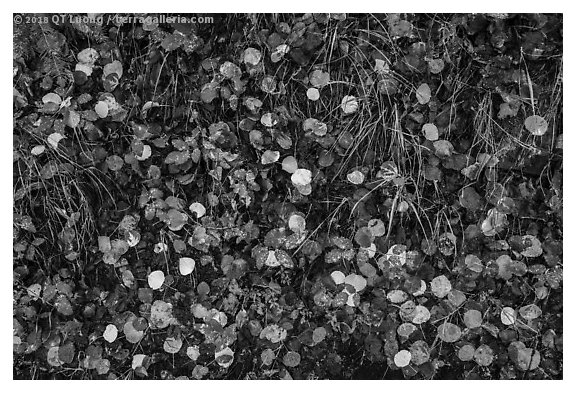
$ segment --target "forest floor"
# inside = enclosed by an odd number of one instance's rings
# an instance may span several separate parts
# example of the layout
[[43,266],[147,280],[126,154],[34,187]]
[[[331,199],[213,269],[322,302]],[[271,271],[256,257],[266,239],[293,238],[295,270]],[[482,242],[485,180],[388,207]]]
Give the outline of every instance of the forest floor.
[[562,183],[563,17],[556,14],[312,14],[119,15],[73,15],[26,14],[15,16],[13,66],[13,263],[14,379],[563,379],[563,188]]

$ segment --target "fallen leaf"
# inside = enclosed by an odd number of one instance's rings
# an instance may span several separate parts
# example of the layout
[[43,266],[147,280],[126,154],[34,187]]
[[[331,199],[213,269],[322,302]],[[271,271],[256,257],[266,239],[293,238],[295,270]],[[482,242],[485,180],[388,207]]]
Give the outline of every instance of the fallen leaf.
[[179,268],[180,274],[185,276],[190,274],[194,271],[195,267],[195,260],[191,258],[187,257],[181,257],[179,260]]
[[342,98],[341,104],[340,106],[344,114],[351,114],[357,111],[359,106],[359,104],[356,98],[357,97],[347,95]]
[[316,88],[309,88],[306,93],[308,99],[312,101],[317,101],[320,97],[320,93],[318,89]]
[[419,103],[423,105],[428,104],[431,98],[431,90],[428,84],[425,83],[420,85],[416,91],[416,97]]
[[198,202],[193,202],[189,207],[189,209],[191,212],[196,214],[197,218],[201,218],[202,217],[206,214],[206,209],[203,204],[202,204]]
[[165,276],[163,272],[159,270],[158,270],[151,272],[148,276],[148,283],[150,287],[154,290],[161,288],[165,280]]
[[306,186],[310,184],[312,179],[312,173],[310,170],[304,169],[296,169],[292,175],[291,178],[292,183],[297,186]]
[[542,136],[547,132],[548,126],[548,122],[542,117],[538,115],[533,115],[526,118],[524,124],[525,128],[533,135],[538,136]]
[[411,352],[407,350],[401,350],[395,354],[394,358],[394,362],[396,366],[401,368],[409,365],[410,362],[412,357]]
[[118,330],[117,327],[113,324],[108,324],[104,332],[103,336],[106,341],[110,343],[114,342],[116,339],[118,334]]

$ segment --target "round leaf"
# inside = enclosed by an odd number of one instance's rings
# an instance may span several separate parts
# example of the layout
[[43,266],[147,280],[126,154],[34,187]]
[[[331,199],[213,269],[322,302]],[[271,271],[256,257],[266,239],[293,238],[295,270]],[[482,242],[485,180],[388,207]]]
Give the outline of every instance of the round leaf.
[[116,339],[118,334],[118,330],[117,327],[113,324],[108,324],[104,332],[103,336],[106,341],[110,343],[114,342]]
[[310,184],[312,179],[312,173],[310,170],[304,169],[296,169],[294,173],[292,174],[291,179],[292,183],[296,186],[306,186]]
[[481,344],[476,350],[474,354],[474,359],[478,365],[483,366],[489,366],[492,362],[494,358],[493,354],[493,350],[487,345],[485,344]]
[[480,327],[482,324],[482,315],[480,311],[476,310],[469,310],[465,312],[463,317],[464,323],[469,329]]
[[394,357],[394,362],[396,366],[401,368],[406,366],[410,363],[412,356],[410,351],[406,350],[400,350],[402,351],[397,352]]
[[516,321],[516,313],[514,309],[510,307],[504,307],[502,310],[500,315],[502,323],[505,325],[513,325]]
[[344,114],[350,114],[356,112],[359,106],[358,102],[356,98],[357,97],[347,95],[342,98],[341,104],[340,106]]
[[262,58],[262,54],[258,49],[249,47],[245,50],[243,54],[243,62],[252,66],[255,66],[260,62]]
[[427,123],[422,126],[422,132],[423,132],[426,139],[430,141],[437,141],[439,137],[439,133],[438,129],[434,124],[430,123]]
[[427,322],[430,318],[431,314],[429,310],[425,306],[419,305],[417,305],[414,310],[412,322],[416,324],[421,324]]
[[191,258],[187,257],[183,257],[179,259],[179,268],[180,274],[185,276],[190,274],[194,271],[195,267],[195,260]]
[[148,276],[148,283],[150,287],[154,290],[161,288],[161,287],[165,280],[165,276],[163,272],[159,270],[158,270],[151,272]]
[[523,318],[527,320],[532,320],[538,318],[542,315],[542,310],[538,306],[534,304],[529,304],[531,305],[524,306],[519,309],[519,313],[522,317]]
[[347,276],[346,275],[345,281],[344,279],[345,284],[349,284],[355,288],[356,292],[360,292],[361,291],[365,288],[367,284],[367,280],[363,277],[359,275],[355,274],[351,274]]
[[438,335],[442,341],[449,343],[455,342],[460,339],[462,333],[460,327],[454,324],[448,322],[444,322],[438,329]]
[[427,104],[430,101],[431,97],[431,90],[428,84],[424,83],[419,86],[416,92],[416,97],[419,103],[423,105]]
[[287,172],[293,174],[295,173],[298,168],[297,160],[292,156],[286,156],[282,162],[282,169]]
[[290,351],[284,355],[283,360],[284,365],[288,367],[296,367],[300,364],[301,358],[300,354],[298,352]]
[[289,227],[293,232],[298,233],[304,232],[306,229],[306,222],[304,218],[301,215],[297,214],[292,214],[289,219],[288,224]]
[[203,204],[202,204],[198,202],[193,202],[189,207],[189,209],[192,213],[196,213],[197,218],[199,218],[203,217],[206,213],[206,209]]
[[178,353],[181,348],[183,344],[182,340],[180,338],[168,337],[167,337],[164,342],[163,347],[164,351],[168,353],[173,354]]
[[466,344],[460,348],[457,354],[458,358],[463,361],[469,361],[473,359],[474,358],[475,350],[474,346],[473,346],[469,344]]
[[364,177],[363,173],[357,170],[355,170],[347,175],[347,180],[353,184],[358,185],[363,183],[364,181]]
[[312,101],[317,101],[320,97],[320,93],[318,89],[316,88],[309,88],[306,93],[308,99]]
[[261,158],[261,162],[264,166],[265,165],[277,162],[280,157],[280,153],[281,152],[277,151],[266,150],[263,154]]
[[547,132],[548,126],[548,122],[542,117],[538,115],[533,115],[526,118],[524,124],[525,128],[533,135],[538,136],[542,136]]
[[321,70],[315,70],[310,74],[309,79],[311,84],[316,88],[321,88],[325,86],[329,83],[330,79],[330,76],[328,72],[325,72]]
[[318,327],[313,331],[312,338],[315,343],[319,343],[323,341],[325,339],[327,332],[325,328],[323,327]]
[[441,298],[445,297],[452,290],[452,286],[449,280],[443,275],[436,277],[432,280],[431,285],[431,289],[434,295]]
[[338,285],[342,284],[345,282],[345,278],[346,276],[342,272],[337,270],[337,271],[332,272],[331,275],[330,275],[335,284]]

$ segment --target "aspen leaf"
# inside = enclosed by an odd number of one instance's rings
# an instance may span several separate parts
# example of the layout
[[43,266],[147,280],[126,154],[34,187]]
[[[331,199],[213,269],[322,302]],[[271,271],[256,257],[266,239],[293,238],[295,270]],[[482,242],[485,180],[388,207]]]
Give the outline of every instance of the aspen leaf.
[[317,101],[320,97],[320,93],[318,89],[316,88],[309,88],[306,93],[308,99],[312,101]]
[[533,135],[538,136],[542,136],[547,132],[548,126],[548,122],[542,117],[538,115],[533,115],[526,118],[524,124],[525,128]]
[[106,341],[110,343],[114,342],[116,339],[118,334],[118,330],[117,327],[113,324],[108,324],[104,332],[103,336]]
[[181,257],[179,260],[179,268],[180,274],[185,276],[190,274],[194,271],[195,267],[195,260],[191,258],[187,257]]
[[262,54],[258,49],[250,47],[245,50],[243,54],[243,62],[252,66],[256,66],[261,60],[262,58]]
[[423,105],[427,104],[430,101],[431,97],[431,90],[428,84],[424,83],[419,86],[416,92],[416,97],[419,103]]
[[363,173],[357,170],[356,170],[348,174],[347,175],[347,180],[351,183],[357,185],[362,184],[364,181],[364,177]]
[[199,218],[203,217],[206,213],[206,209],[203,204],[202,204],[198,202],[193,202],[189,207],[189,209],[192,213],[196,213],[197,218]]
[[516,312],[513,308],[509,307],[504,307],[501,311],[500,317],[503,324],[508,326],[509,325],[513,325],[516,321]]
[[310,184],[312,179],[312,173],[310,170],[304,169],[296,169],[294,173],[292,174],[291,179],[292,183],[297,186],[306,186]]
[[280,157],[280,153],[281,152],[277,151],[266,150],[263,154],[261,158],[261,162],[264,166],[265,165],[277,162]]
[[398,352],[397,352],[394,357],[394,362],[397,367],[403,367],[407,366],[410,363],[412,356],[409,350],[402,350]]
[[286,172],[294,174],[298,168],[298,165],[296,159],[292,156],[286,156],[282,162],[282,169]]
[[154,290],[161,288],[161,287],[165,280],[165,276],[163,272],[159,270],[158,270],[151,272],[148,276],[148,283],[150,287]]
[[344,114],[350,114],[356,112],[359,106],[359,104],[356,98],[357,97],[347,95],[343,97],[342,101],[340,106]]

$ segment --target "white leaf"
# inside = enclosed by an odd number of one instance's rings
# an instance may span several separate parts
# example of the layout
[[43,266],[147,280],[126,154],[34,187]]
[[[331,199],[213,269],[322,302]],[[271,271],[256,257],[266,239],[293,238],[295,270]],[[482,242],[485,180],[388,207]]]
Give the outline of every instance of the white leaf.
[[193,346],[189,346],[186,351],[187,356],[192,360],[195,361],[198,359],[201,353],[200,354],[199,346],[195,345]]
[[268,113],[263,114],[260,120],[263,125],[267,127],[272,127],[278,124],[278,120],[277,116],[272,113],[268,112]]
[[305,219],[301,216],[297,214],[294,214],[290,216],[288,223],[289,228],[294,232],[299,233],[305,231],[306,227],[306,223]]
[[78,60],[80,63],[89,64],[94,64],[98,59],[100,57],[98,53],[95,49],[91,48],[87,48],[78,53]]
[[43,95],[42,102],[45,104],[50,103],[54,103],[58,105],[59,105],[62,103],[62,99],[61,98],[58,94],[54,93],[49,93],[44,96]]
[[430,101],[431,97],[431,90],[428,84],[425,83],[420,85],[416,92],[416,97],[419,103],[423,105],[427,104]]
[[305,196],[310,195],[312,191],[312,188],[310,184],[305,184],[307,185],[301,186],[297,185],[296,188],[300,194],[304,195]]
[[206,213],[206,209],[203,204],[202,204],[198,202],[194,202],[189,206],[189,210],[193,213],[196,213],[197,217],[199,218],[203,217]]
[[282,162],[282,169],[287,172],[292,174],[295,173],[298,168],[297,160],[292,156],[286,156]]
[[440,158],[447,157],[451,156],[454,151],[454,148],[450,141],[444,140],[438,140],[433,143],[433,144],[435,151],[435,155]]
[[287,44],[282,44],[277,46],[271,54],[271,60],[274,64],[278,62],[289,52],[290,48]]
[[36,145],[38,146],[34,146],[31,151],[31,154],[35,156],[41,155],[45,150],[45,146],[43,145]]
[[340,271],[337,270],[331,273],[331,277],[336,285],[338,285],[344,283],[345,277],[344,273],[343,273]]
[[179,260],[179,268],[180,274],[185,275],[183,276],[191,274],[194,270],[195,268],[195,260],[191,258],[187,257],[181,257]]
[[112,62],[105,65],[103,70],[103,74],[104,78],[113,73],[117,74],[119,79],[122,77],[123,71],[122,63],[117,60],[112,61]]
[[261,158],[261,162],[264,166],[265,165],[277,162],[280,156],[280,152],[276,151],[266,150],[263,154]]
[[355,288],[356,292],[359,292],[365,288],[367,284],[367,280],[363,277],[359,275],[355,274],[351,274],[345,277],[345,284],[349,284]]
[[412,356],[410,352],[407,350],[402,350],[395,354],[394,358],[394,362],[397,367],[403,367],[407,366],[410,362]]
[[536,136],[540,136],[544,135],[547,131],[548,127],[548,122],[542,117],[538,115],[532,115],[525,119],[524,123],[525,127],[531,134]]
[[306,94],[308,99],[312,101],[317,101],[320,97],[320,93],[318,89],[316,88],[309,88]]
[[110,343],[114,342],[116,339],[118,334],[118,330],[117,327],[113,324],[108,324],[104,332],[103,336],[106,341]]
[[262,58],[262,54],[258,49],[250,47],[245,50],[243,54],[243,62],[250,65],[255,66],[260,62]]
[[502,323],[505,325],[513,325],[516,321],[516,312],[513,308],[509,307],[504,307],[501,312],[501,315],[500,315]]
[[183,343],[181,339],[172,337],[167,337],[164,342],[163,347],[164,351],[171,354],[175,354],[178,353],[181,348]]
[[347,95],[343,97],[342,101],[340,106],[344,114],[350,114],[356,112],[359,106],[358,102],[356,98],[357,97]]
[[135,247],[140,242],[141,238],[141,237],[140,233],[134,230],[132,230],[128,232],[126,241],[129,247]]
[[363,173],[357,170],[355,170],[347,175],[347,178],[350,183],[357,185],[362,184],[364,181],[364,177]]
[[374,237],[380,237],[386,234],[386,227],[384,223],[381,219],[372,219],[368,222],[367,226],[370,231]]
[[276,256],[274,251],[269,251],[268,254],[268,256],[265,262],[265,265],[271,267],[275,267],[280,266],[281,263],[277,260]]
[[316,88],[321,88],[325,86],[329,83],[330,79],[330,74],[321,70],[315,70],[310,74],[309,79],[311,84]]
[[325,136],[328,130],[327,124],[314,118],[307,118],[303,123],[303,129],[306,131],[312,131],[315,135],[320,136]]
[[143,147],[142,155],[137,155],[135,156],[138,161],[143,161],[147,159],[151,156],[151,147],[148,145],[144,144]]
[[162,242],[158,242],[160,243],[155,244],[153,252],[157,254],[161,252],[166,252],[168,249],[168,245]]
[[83,72],[87,76],[91,76],[91,75],[93,71],[93,64],[77,63],[75,67],[75,71],[79,71]]
[[424,306],[420,305],[417,305],[412,316],[412,323],[417,324],[421,324],[427,322],[430,318],[431,315],[429,309]]
[[439,132],[437,127],[433,124],[431,123],[427,123],[422,126],[422,131],[424,134],[426,139],[430,141],[434,141],[438,140],[439,136]]
[[165,276],[163,272],[159,270],[150,273],[148,277],[148,283],[150,287],[154,290],[161,288],[161,287],[165,280]]
[[310,170],[304,169],[298,169],[292,174],[291,179],[292,183],[297,186],[305,186],[310,184],[312,179],[312,174]]
[[136,354],[138,355],[134,355],[132,363],[132,369],[136,370],[138,367],[142,367],[143,365],[144,360],[146,359],[147,355],[141,354]]
[[108,116],[109,109],[107,104],[103,101],[99,101],[95,106],[95,111],[98,115],[100,118],[104,118]]
[[451,284],[447,277],[443,275],[436,277],[432,280],[431,285],[431,289],[434,295],[440,298],[444,297],[449,293],[452,288]]

